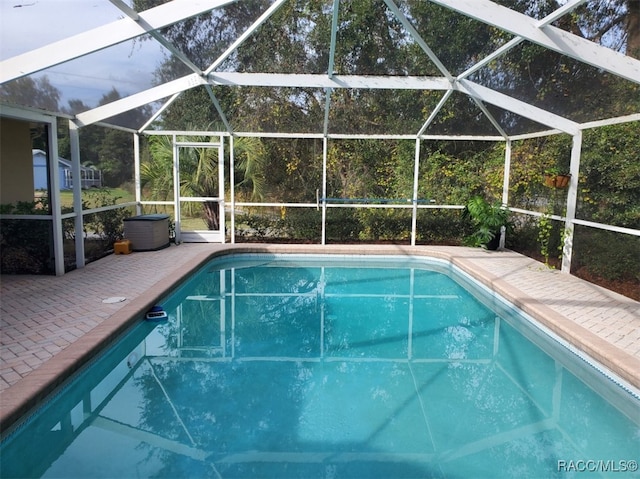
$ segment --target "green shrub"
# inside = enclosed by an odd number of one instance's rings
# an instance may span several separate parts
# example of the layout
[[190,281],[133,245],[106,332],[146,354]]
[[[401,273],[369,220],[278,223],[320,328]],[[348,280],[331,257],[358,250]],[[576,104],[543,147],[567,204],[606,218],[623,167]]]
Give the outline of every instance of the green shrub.
[[280,222],[280,230],[289,238],[299,240],[315,241],[319,242],[321,237],[322,226],[321,222],[322,218],[321,212],[315,209],[301,208],[290,208],[283,212]]
[[480,246],[491,249],[495,249],[498,247],[497,242],[502,227],[510,227],[509,219],[510,215],[510,210],[501,207],[500,203],[496,202],[492,204],[482,197],[476,196],[469,200],[463,212],[463,217],[469,219],[475,228],[471,235],[465,238],[464,243],[470,246]]
[[[47,219],[35,220],[3,219],[0,223],[0,261],[3,273],[20,274],[55,274],[52,221]],[[94,237],[99,244],[97,248],[91,248],[88,260],[102,257],[113,249],[113,243],[123,238],[124,228],[124,219],[130,216],[132,211],[122,208],[84,215],[84,233]],[[32,202],[18,202],[14,204],[0,205],[0,213],[5,214],[43,215],[50,214],[48,198],[41,198]],[[86,192],[83,209],[96,208],[115,205],[120,197],[114,196],[107,190],[93,190]],[[75,220],[71,218],[62,221],[63,239],[72,242],[75,238]],[[73,212],[72,207],[62,207],[62,213]]]
[[254,238],[262,241],[268,237],[277,237],[281,227],[279,223],[281,219],[271,214],[264,214],[247,213],[236,216],[236,233],[240,236],[246,238]]
[[400,241],[409,240],[411,233],[411,210],[371,209],[360,209],[356,212],[362,226],[358,236],[362,240],[367,240]]
[[330,208],[327,210],[326,233],[326,239],[330,242],[352,242],[358,240],[362,226],[359,219],[356,214],[356,210],[341,208]]
[[458,245],[462,243],[463,238],[471,234],[473,230],[471,223],[468,219],[464,218],[461,210],[455,209],[428,209],[418,211],[417,222],[417,241],[422,244],[435,244]]
[[640,283],[640,242],[640,238],[634,236],[582,227],[576,227],[574,239],[574,251],[572,259],[572,270],[576,272],[581,269],[587,270],[590,274],[607,280],[620,281],[634,281]]
[[[84,216],[84,228],[86,233],[96,235],[102,242],[106,250],[112,249],[113,243],[124,238],[124,219],[131,216],[131,210],[123,208],[114,209],[95,213]],[[91,190],[87,192],[83,201],[83,209],[97,208],[105,206],[112,206],[117,204],[117,202],[121,197],[115,196],[107,189]]]
[[[38,220],[4,219],[0,221],[0,265],[2,273],[9,274],[55,274],[52,248],[53,240],[53,234],[52,221],[48,219]],[[0,205],[1,214],[44,215],[49,214],[49,207],[47,199],[39,199],[32,202],[18,202],[14,204]]]

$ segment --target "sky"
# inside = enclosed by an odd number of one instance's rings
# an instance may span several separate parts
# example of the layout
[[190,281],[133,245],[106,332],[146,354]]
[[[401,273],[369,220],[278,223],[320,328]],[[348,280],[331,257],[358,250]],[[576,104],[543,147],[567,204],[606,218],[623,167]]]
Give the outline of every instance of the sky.
[[[125,16],[107,0],[0,0],[0,61],[114,21]],[[46,74],[50,81],[62,94],[61,103],[64,107],[69,99],[79,99],[91,106],[96,106],[100,98],[114,87],[123,95],[143,90],[151,86],[153,72],[162,60],[162,48],[154,41],[137,41],[124,43],[47,70],[40,74]]]

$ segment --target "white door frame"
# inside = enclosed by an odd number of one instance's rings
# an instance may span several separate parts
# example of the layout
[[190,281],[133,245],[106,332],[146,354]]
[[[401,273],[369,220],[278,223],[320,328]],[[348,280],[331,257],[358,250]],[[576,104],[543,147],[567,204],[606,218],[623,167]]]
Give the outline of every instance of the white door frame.
[[[177,141],[174,134],[173,141],[173,153],[174,197],[175,227],[176,242],[186,242],[191,243],[196,242],[225,243],[225,210],[224,191],[224,147],[223,138],[221,135],[218,142],[199,142]],[[193,197],[181,196],[180,189],[179,148],[218,148],[218,180],[219,184],[218,197]],[[181,203],[186,201],[198,202],[215,201],[218,203],[219,211],[220,229],[216,231],[210,230],[205,230],[183,231],[181,221]]]

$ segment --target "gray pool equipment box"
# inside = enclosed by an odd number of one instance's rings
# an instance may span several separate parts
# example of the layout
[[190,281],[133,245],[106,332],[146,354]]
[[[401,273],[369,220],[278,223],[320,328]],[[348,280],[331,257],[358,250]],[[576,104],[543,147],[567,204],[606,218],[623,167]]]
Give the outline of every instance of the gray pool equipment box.
[[126,239],[131,240],[132,251],[148,251],[161,249],[169,246],[170,242],[169,237],[169,226],[168,224],[169,216],[165,214],[148,214],[125,218],[124,221],[124,235]]

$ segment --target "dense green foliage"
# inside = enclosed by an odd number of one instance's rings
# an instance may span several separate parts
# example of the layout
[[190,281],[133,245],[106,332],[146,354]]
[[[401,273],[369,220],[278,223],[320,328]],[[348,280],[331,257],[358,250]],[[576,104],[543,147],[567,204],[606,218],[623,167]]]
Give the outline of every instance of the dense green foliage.
[[[88,235],[98,238],[105,250],[112,250],[114,242],[121,240],[124,236],[124,219],[131,216],[131,211],[127,209],[110,209],[85,215],[84,220],[85,231]],[[83,201],[83,210],[116,205],[120,198],[112,195],[108,189],[101,190],[91,190],[87,192]]]
[[[0,260],[1,272],[5,274],[54,274],[53,229],[51,219],[32,219],[28,220],[8,218],[0,220]],[[113,250],[113,243],[123,238],[124,226],[123,220],[132,215],[129,209],[116,208],[84,215],[85,251],[85,259],[89,262],[104,256]],[[44,197],[32,202],[20,202],[13,204],[0,205],[0,214],[13,215],[51,215],[48,198]],[[106,189],[86,191],[82,204],[83,210],[116,205],[119,198]],[[75,268],[75,259],[73,250],[75,235],[75,227],[73,218],[63,220],[63,235],[65,242],[65,269]],[[74,209],[70,207],[61,207],[61,213],[69,213]]]
[[499,242],[499,236],[502,228],[507,226],[509,218],[509,213],[508,209],[502,207],[500,203],[491,204],[482,197],[477,196],[470,199],[467,203],[464,212],[464,216],[469,218],[475,228],[474,233],[467,240],[469,245],[474,246],[481,246],[493,250],[497,249]]
[[[52,245],[53,231],[51,219],[36,220],[2,219],[0,223],[0,264],[1,272],[5,274],[9,273],[54,274],[53,252],[52,248],[42,245]],[[49,202],[45,199],[39,199],[33,202],[19,202],[15,204],[0,205],[0,213],[10,215],[45,215],[50,214]]]
[[580,196],[580,217],[584,219],[619,226],[640,229],[640,159],[638,155],[640,144],[640,126],[637,122],[586,131],[581,161]]

